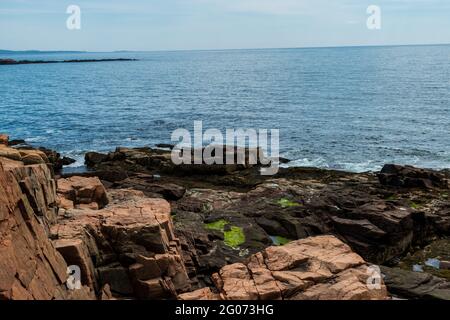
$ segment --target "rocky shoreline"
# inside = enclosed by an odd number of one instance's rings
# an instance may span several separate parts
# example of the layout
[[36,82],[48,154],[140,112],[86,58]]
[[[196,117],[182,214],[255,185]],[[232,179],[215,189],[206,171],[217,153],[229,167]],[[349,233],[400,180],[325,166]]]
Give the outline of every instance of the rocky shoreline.
[[35,64],[44,64],[67,63],[77,63],[100,62],[110,62],[133,61],[137,61],[137,59],[119,58],[114,58],[110,59],[85,59],[63,60],[24,60],[4,59],[0,59],[0,65],[14,65]]
[[[260,164],[224,165],[174,165],[170,159],[170,150],[159,148],[119,148],[108,154],[86,153],[87,173],[63,174],[60,169],[71,161],[50,150],[27,146],[0,134],[0,299],[253,299],[257,300],[278,299],[450,299],[450,241],[450,225],[449,172],[387,164],[379,173],[352,173],[312,168],[282,168],[275,177],[259,175]],[[66,286],[68,265],[80,266],[82,287],[71,291]],[[375,272],[379,266],[382,276],[378,281]]]

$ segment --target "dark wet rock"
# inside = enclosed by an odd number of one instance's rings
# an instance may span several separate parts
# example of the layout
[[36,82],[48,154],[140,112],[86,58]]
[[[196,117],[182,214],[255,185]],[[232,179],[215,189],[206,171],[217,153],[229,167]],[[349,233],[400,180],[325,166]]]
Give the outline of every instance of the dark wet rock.
[[187,190],[183,187],[175,184],[161,184],[153,183],[155,184],[150,184],[147,186],[147,190],[153,193],[157,193],[162,195],[166,200],[177,200],[181,199],[184,195],[186,191]]
[[91,167],[101,163],[107,159],[108,157],[107,155],[96,152],[89,152],[85,154],[85,162],[87,166]]
[[247,249],[249,254],[267,245],[267,236],[280,236],[290,239],[298,239],[321,234],[334,234],[347,243],[367,260],[376,263],[384,263],[404,254],[413,246],[426,242],[443,228],[443,224],[438,225],[437,221],[443,221],[447,209],[438,209],[433,205],[433,211],[427,209],[419,210],[413,208],[409,199],[387,200],[389,192],[382,187],[374,175],[360,175],[356,177],[337,177],[333,183],[325,183],[313,180],[302,180],[274,179],[261,184],[249,191],[240,193],[226,192],[215,190],[191,190],[180,200],[174,204],[174,211],[183,221],[178,230],[188,231],[185,221],[191,216],[184,217],[180,212],[196,212],[204,218],[192,222],[197,226],[189,226],[190,230],[201,230],[202,223],[222,219],[229,220],[244,228],[245,233],[252,228],[256,233],[247,237],[246,242],[241,248]]
[[10,140],[9,142],[9,146],[14,146],[25,145],[26,143],[26,141],[21,139],[13,139],[15,140]]
[[147,196],[162,197],[167,200],[178,200],[182,198],[186,192],[186,188],[173,183],[157,183],[153,175],[139,174],[134,174],[126,179],[118,181],[114,184],[114,188],[130,188],[144,192]]
[[287,163],[291,162],[291,160],[283,157],[279,157],[279,163],[283,164],[287,164]]
[[129,278],[127,269],[119,264],[114,265],[110,265],[103,267],[97,269],[99,280],[102,285],[108,285],[112,293],[123,296],[133,296],[134,291]]
[[[234,185],[240,183],[239,180],[243,178],[234,176],[231,174],[245,171],[249,171],[252,179],[260,177],[259,169],[261,164],[255,155],[262,151],[258,149],[240,148],[234,148],[231,150],[224,148],[224,156],[229,152],[236,162],[241,151],[245,155],[241,164],[218,164],[209,165],[204,162],[193,165],[194,157],[191,157],[192,164],[184,164],[176,165],[172,162],[171,151],[161,149],[147,148],[127,148],[119,147],[115,151],[105,155],[94,153],[88,153],[86,156],[86,164],[92,169],[99,171],[111,170],[113,168],[120,168],[123,170],[133,172],[162,173],[177,176],[196,176],[197,179],[203,179],[211,181],[222,180],[222,184]],[[196,151],[192,148],[191,155]]]
[[0,59],[0,65],[10,65],[17,64],[17,61],[13,59]]
[[63,178],[69,178],[74,176],[91,177],[97,177],[104,182],[107,182],[112,183],[121,181],[127,179],[130,175],[134,174],[120,169],[115,170],[98,171],[92,172],[93,171],[71,173],[67,173],[61,174],[62,179]]
[[426,273],[408,271],[397,268],[381,267],[381,270],[384,276],[384,281],[390,293],[403,298],[414,299],[429,299],[450,300],[450,283],[444,279],[436,277]]
[[158,148],[163,148],[170,149],[172,150],[175,146],[176,145],[170,144],[161,143],[159,144],[154,145]]
[[403,166],[391,164],[386,164],[378,175],[381,184],[399,187],[414,188],[431,188],[435,187],[440,188],[448,188],[448,178],[442,173],[432,170],[416,168],[411,166]]
[[289,235],[289,234],[285,227],[278,221],[274,219],[271,219],[271,217],[260,217],[257,222],[260,227],[268,234],[273,235],[277,235],[284,236]]
[[63,156],[60,161],[60,163],[63,167],[64,166],[70,165],[76,162],[76,160],[65,156]]

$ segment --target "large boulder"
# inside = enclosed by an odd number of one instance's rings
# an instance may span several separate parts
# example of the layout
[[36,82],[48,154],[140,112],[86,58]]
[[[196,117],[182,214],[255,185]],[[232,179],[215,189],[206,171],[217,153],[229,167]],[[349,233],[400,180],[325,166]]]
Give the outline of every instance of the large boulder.
[[58,179],[57,183],[58,187],[57,191],[60,196],[71,201],[76,205],[91,205],[90,208],[94,208],[97,207],[101,209],[107,205],[109,201],[105,188],[99,178],[95,177],[84,177],[74,176],[66,179]]
[[[270,247],[261,252],[251,256],[247,262],[228,265],[212,276],[221,299],[230,300],[261,300],[278,299],[301,300],[363,300],[388,299],[387,291],[380,274],[376,274],[376,268],[368,265],[360,256],[355,253],[345,244],[333,236],[319,236],[296,241],[280,247]],[[179,299],[213,299],[217,298],[210,290],[205,289],[188,294],[181,295]]]
[[17,161],[21,161],[22,159],[21,153],[18,150],[8,147],[4,144],[0,144],[0,157],[2,157]]
[[[59,224],[51,229],[58,249],[68,261],[77,261],[89,275],[82,283],[95,288],[102,288],[108,285],[112,294],[121,297],[131,297],[146,299],[175,298],[178,293],[189,291],[190,283],[181,253],[180,241],[175,237],[169,203],[162,199],[146,198],[142,192],[133,190],[115,190],[110,193],[111,203],[101,210],[92,210],[87,208],[67,210],[65,216],[60,218]],[[98,274],[98,278],[94,279],[94,274]]]
[[108,159],[108,155],[99,153],[97,152],[89,152],[85,154],[85,162],[88,167],[93,167],[99,164],[100,164]]

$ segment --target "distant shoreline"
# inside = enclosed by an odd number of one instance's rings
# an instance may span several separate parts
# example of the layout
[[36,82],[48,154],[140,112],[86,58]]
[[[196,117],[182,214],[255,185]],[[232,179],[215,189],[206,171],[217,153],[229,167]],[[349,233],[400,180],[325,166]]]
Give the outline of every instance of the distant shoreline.
[[13,65],[34,64],[44,64],[65,63],[77,63],[98,62],[108,62],[129,61],[137,61],[137,59],[120,58],[116,58],[114,59],[89,59],[77,60],[79,59],[73,60],[48,60],[50,61],[42,60],[22,60],[4,59],[0,59],[0,65]]
[[252,47],[232,48],[234,47],[226,48],[193,48],[165,49],[133,50],[122,50],[106,51],[100,50],[76,51],[54,50],[47,51],[45,50],[0,50],[0,55],[6,55],[9,54],[14,55],[57,54],[100,54],[133,53],[150,53],[173,52],[180,52],[225,51],[254,50],[286,50],[333,49],[342,48],[346,49],[357,48],[403,47],[442,46],[450,46],[450,43],[414,43],[404,44],[398,43],[400,44],[375,44],[333,45],[312,46],[284,47]]

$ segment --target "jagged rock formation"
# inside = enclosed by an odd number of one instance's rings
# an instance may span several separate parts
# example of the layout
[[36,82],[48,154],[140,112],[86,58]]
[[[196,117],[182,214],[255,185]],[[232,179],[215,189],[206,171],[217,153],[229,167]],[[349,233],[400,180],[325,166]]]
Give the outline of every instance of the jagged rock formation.
[[[21,162],[0,156],[0,297],[4,299],[93,299],[95,295],[103,297],[125,297],[146,299],[175,298],[178,293],[189,291],[190,285],[182,257],[179,240],[175,237],[170,212],[170,206],[165,200],[147,198],[141,191],[117,190],[111,193],[111,203],[104,187],[98,178],[73,177],[69,179],[60,179],[57,184],[48,165],[44,164],[25,165]],[[65,288],[68,277],[67,264],[80,267],[82,288],[72,291]]]
[[[146,148],[133,149],[121,148],[107,155],[91,153],[86,158],[95,170],[81,176],[65,176],[55,182],[53,173],[60,154],[44,149],[39,150],[10,143],[7,135],[0,135],[0,299],[113,299],[117,298],[168,299],[386,299],[385,287],[378,291],[367,290],[367,263],[394,265],[411,270],[410,264],[399,264],[398,259],[432,241],[450,235],[450,202],[448,196],[449,173],[389,165],[379,174],[357,174],[308,168],[281,169],[275,177],[261,177],[258,166],[246,165],[210,168],[204,163],[194,170],[188,166],[175,168],[169,161],[169,151]],[[385,268],[388,289],[402,297],[448,299],[448,279],[432,277],[403,270]],[[78,266],[81,272],[82,290],[66,290],[67,265]]]
[[251,256],[246,263],[237,263],[225,266],[217,273],[212,276],[220,295],[216,295],[208,288],[203,288],[191,293],[179,295],[181,300],[201,299],[248,300],[267,300],[280,299],[303,300],[354,300],[387,299],[387,292],[379,273],[376,285],[372,282],[373,275],[370,268],[361,257],[356,254],[346,245],[332,236],[319,236],[292,242],[282,247],[270,247],[261,252]]
[[[170,205],[165,200],[148,198],[140,191],[128,190],[114,190],[110,195],[112,202],[102,210],[84,209],[69,209],[65,211],[65,215],[59,219],[59,223],[52,228],[52,234],[55,239],[55,245],[67,261],[81,266],[83,277],[83,283],[98,291],[107,284],[113,294],[120,297],[134,297],[142,299],[176,298],[177,293],[186,291],[190,289],[190,283],[181,254],[180,241],[175,237],[170,212]],[[82,190],[93,186],[92,178],[84,178],[77,177],[73,189]],[[58,186],[63,183],[65,192],[67,180],[58,180]],[[60,196],[66,196],[74,193],[69,191]],[[85,188],[80,188],[83,183],[85,179]]]
[[39,299],[43,300],[58,299],[89,299],[93,296],[87,288],[74,291],[67,290],[65,283],[68,279],[67,264],[51,243],[45,230],[55,221],[57,212],[56,203],[56,185],[47,166],[41,164],[24,167],[22,163],[0,157],[0,299],[14,300],[19,299]]
[[26,165],[39,164],[48,164],[54,171],[58,171],[62,169],[63,165],[67,165],[76,161],[67,157],[61,157],[61,155],[55,151],[44,148],[40,148],[36,149],[32,147],[25,144],[22,147],[20,143],[15,147],[9,146],[9,137],[6,135],[0,135],[0,157],[5,157],[17,161],[19,161]]
[[96,177],[87,178],[74,176],[66,179],[59,179],[57,192],[60,196],[60,198],[63,203],[63,208],[70,209],[75,207],[80,208],[85,208],[100,209],[105,207],[109,201],[105,188],[99,179]]
[[[94,291],[104,298],[119,297],[131,297],[143,299],[180,298],[184,299],[201,298],[219,298],[218,294],[204,288],[200,292],[190,292],[190,283],[181,253],[180,242],[175,236],[170,213],[170,206],[165,200],[147,198],[141,191],[127,190],[115,190],[109,193],[111,201],[104,209],[96,210],[87,208],[67,209],[59,216],[57,209],[57,187],[47,166],[41,165],[24,166],[19,162],[1,158],[0,184],[2,192],[1,220],[0,275],[1,298],[12,299],[42,299],[93,298]],[[271,247],[251,257],[247,264],[233,264],[225,267],[213,277],[222,299],[332,298],[361,299],[385,298],[386,294],[384,286],[376,293],[366,289],[365,262],[347,246],[333,237],[325,236],[293,242],[283,247]],[[94,196],[98,186],[91,178],[77,178],[69,180],[60,180],[63,192],[60,197],[71,197],[81,190],[88,189],[90,195]],[[67,279],[67,264],[78,265],[81,271],[82,290],[68,291],[63,284]],[[50,229],[53,244],[49,239],[45,229]],[[88,197],[93,201],[98,198]]]

